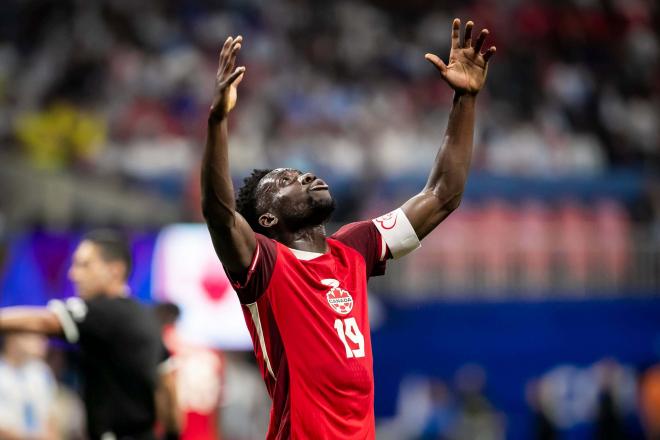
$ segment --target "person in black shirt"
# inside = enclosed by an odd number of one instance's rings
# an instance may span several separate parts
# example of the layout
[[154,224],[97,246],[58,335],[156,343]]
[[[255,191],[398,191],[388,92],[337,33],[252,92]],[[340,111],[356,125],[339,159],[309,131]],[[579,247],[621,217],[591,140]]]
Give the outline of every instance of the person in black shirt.
[[[81,357],[81,373],[83,381],[83,400],[85,404],[90,438],[104,440],[132,440],[153,439],[157,412],[155,395],[159,384],[159,368],[167,357],[153,311],[129,297],[126,283],[131,267],[130,253],[127,245],[120,235],[111,231],[95,231],[86,235],[75,251],[68,276],[75,285],[77,296],[64,301],[52,300],[47,307],[15,307],[0,309],[0,331],[30,331],[53,335],[63,335],[69,342],[79,344]],[[166,419],[162,424],[171,431],[172,422]]]

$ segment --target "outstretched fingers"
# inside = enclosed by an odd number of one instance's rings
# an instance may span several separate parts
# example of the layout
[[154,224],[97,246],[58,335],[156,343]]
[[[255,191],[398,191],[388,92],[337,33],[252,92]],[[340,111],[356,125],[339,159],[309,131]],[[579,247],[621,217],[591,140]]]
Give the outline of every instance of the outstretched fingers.
[[242,36],[239,35],[236,39],[234,39],[229,50],[227,66],[226,72],[231,72],[234,70],[236,59],[237,54],[241,47],[242,40]]
[[451,47],[452,49],[456,49],[460,48],[460,19],[456,18],[453,21],[452,25],[451,42]]
[[485,62],[488,62],[489,60],[496,51],[496,47],[495,46],[491,46],[483,55]]
[[219,54],[218,73],[221,73],[226,63],[226,54],[229,47],[231,47],[232,38],[230,35],[225,41]]
[[240,66],[234,70],[224,82],[226,85],[230,85],[234,83],[235,81],[235,85],[238,85],[242,79],[246,69],[244,66]]
[[236,54],[241,47],[242,39],[240,35],[235,38],[231,36],[226,39],[220,52],[217,76],[220,77],[228,72],[232,72],[234,69]]
[[480,33],[477,39],[476,43],[474,47],[475,53],[480,53],[484,42],[486,37],[490,34],[489,33],[488,29],[483,29]]
[[445,76],[447,71],[447,67],[445,63],[437,56],[433,54],[429,53],[425,54],[425,59],[426,59],[436,67],[440,72],[443,77]]
[[465,27],[465,31],[463,47],[467,48],[471,47],[472,43],[472,31],[474,24],[472,21],[468,21]]

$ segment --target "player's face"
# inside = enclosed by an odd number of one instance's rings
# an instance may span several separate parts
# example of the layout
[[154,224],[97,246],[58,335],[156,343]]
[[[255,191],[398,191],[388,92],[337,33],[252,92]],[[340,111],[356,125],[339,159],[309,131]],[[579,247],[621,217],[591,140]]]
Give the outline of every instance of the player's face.
[[69,271],[69,278],[73,282],[77,294],[83,298],[88,298],[104,291],[113,280],[116,275],[112,264],[103,259],[99,248],[93,243],[89,241],[82,241],[74,253],[72,264]]
[[334,201],[329,191],[328,185],[312,173],[306,173],[293,169],[276,169],[264,177],[260,184],[269,199],[273,213],[290,229],[295,230],[302,227],[319,225],[327,221],[334,209]]

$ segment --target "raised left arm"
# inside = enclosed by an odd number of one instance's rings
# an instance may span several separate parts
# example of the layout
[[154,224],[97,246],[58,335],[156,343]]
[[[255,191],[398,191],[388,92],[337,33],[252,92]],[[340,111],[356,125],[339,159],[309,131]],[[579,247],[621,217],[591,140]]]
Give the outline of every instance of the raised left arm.
[[431,171],[424,189],[406,202],[401,207],[420,240],[427,235],[454,210],[459,206],[466,182],[472,155],[476,97],[485,82],[489,58],[496,52],[493,45],[482,55],[480,50],[489,31],[485,29],[481,31],[474,46],[471,38],[473,23],[469,20],[465,27],[464,42],[460,42],[460,19],[454,19],[452,27],[452,45],[448,65],[435,55],[429,53],[425,56],[439,71],[442,77],[455,92],[447,127],[440,150],[437,154]]

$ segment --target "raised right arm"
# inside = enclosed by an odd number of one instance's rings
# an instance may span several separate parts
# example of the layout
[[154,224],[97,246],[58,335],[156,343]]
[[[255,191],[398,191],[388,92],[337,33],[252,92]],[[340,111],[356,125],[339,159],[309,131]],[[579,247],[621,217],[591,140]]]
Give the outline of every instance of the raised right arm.
[[236,56],[241,46],[242,36],[236,38],[229,37],[224,43],[220,57],[213,103],[209,112],[207,140],[202,162],[201,176],[202,194],[202,211],[210,233],[216,253],[225,267],[232,272],[242,272],[249,267],[256,245],[256,237],[248,223],[236,210],[234,189],[231,178],[229,163],[227,116],[237,102],[237,86],[240,82],[245,71],[244,67],[235,68]]
[[0,308],[0,333],[5,332],[32,332],[49,335],[57,335],[62,334],[63,330],[59,320],[54,312],[44,307],[10,307],[6,308]]

